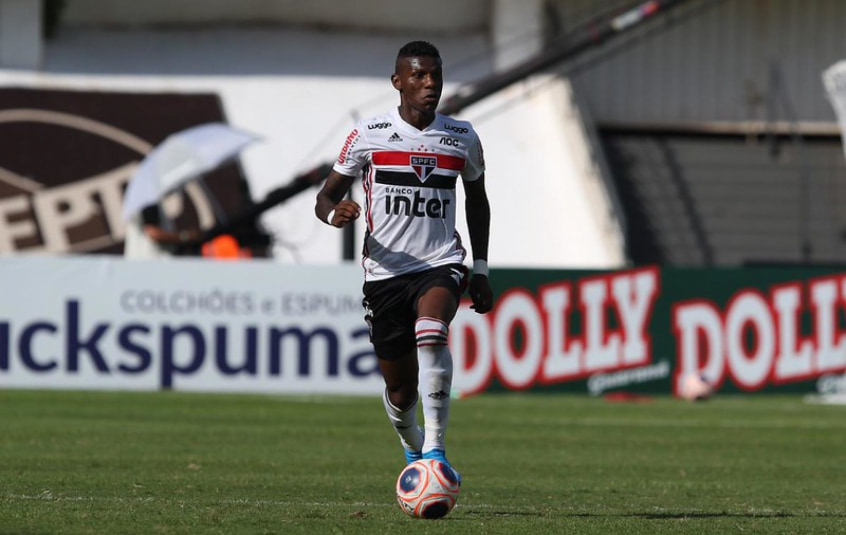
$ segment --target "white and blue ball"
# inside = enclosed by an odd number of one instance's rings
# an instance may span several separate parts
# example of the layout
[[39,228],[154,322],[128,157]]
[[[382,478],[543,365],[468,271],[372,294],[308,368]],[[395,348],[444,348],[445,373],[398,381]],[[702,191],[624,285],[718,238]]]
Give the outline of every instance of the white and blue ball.
[[408,515],[416,518],[435,519],[444,517],[453,509],[458,499],[460,484],[458,477],[450,466],[440,461],[432,459],[423,459],[407,465],[399,475],[396,485],[397,499],[401,509]]

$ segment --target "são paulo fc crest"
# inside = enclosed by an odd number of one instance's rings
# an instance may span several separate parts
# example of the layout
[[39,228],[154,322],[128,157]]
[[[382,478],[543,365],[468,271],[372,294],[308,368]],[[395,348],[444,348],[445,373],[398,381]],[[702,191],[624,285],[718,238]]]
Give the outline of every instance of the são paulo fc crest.
[[437,158],[432,156],[420,156],[410,155],[410,164],[414,171],[422,182],[424,183],[437,166]]

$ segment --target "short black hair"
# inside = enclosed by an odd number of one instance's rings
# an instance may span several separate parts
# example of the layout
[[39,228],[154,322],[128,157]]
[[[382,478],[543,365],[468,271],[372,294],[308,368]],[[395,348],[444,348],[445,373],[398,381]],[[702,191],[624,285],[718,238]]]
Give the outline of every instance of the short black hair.
[[438,49],[429,42],[419,40],[410,42],[401,47],[397,56],[397,60],[413,57],[418,57],[423,56],[432,57],[440,59],[440,55]]

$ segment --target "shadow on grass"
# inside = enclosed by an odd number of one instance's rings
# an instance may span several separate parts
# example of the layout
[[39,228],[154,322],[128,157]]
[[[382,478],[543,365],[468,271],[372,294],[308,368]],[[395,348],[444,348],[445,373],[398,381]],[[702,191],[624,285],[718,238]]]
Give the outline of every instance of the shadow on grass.
[[747,513],[729,512],[678,512],[656,513],[610,513],[606,514],[592,513],[558,513],[550,511],[511,511],[505,510],[485,511],[464,509],[461,514],[466,517],[479,518],[506,517],[554,517],[577,518],[638,518],[650,520],[670,520],[693,519],[726,518],[772,519],[789,518],[846,518],[846,513],[835,512],[793,513],[783,512],[761,513],[751,512]]
[[[785,512],[757,513],[753,512],[747,513],[725,512],[700,512],[696,513],[639,513],[620,515],[618,516],[624,516],[649,519],[685,519],[689,518],[693,519],[700,518],[754,518],[758,519],[775,518],[808,518],[812,517],[829,518],[846,517],[846,513],[832,512],[810,513],[789,513]],[[586,515],[589,516],[607,516],[605,515]]]

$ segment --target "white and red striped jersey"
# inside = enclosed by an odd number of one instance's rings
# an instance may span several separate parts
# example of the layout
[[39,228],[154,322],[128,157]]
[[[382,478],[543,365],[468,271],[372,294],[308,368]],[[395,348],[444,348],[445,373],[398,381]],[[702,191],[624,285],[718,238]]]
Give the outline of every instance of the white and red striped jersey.
[[419,130],[404,121],[397,110],[359,121],[346,140],[333,170],[347,176],[357,176],[361,171],[365,200],[366,233],[363,254],[363,264],[366,281],[387,279],[402,274],[426,270],[432,267],[463,262],[466,252],[455,229],[456,209],[456,184],[459,174],[465,182],[478,180],[485,170],[481,143],[471,124],[439,114],[427,128]]

